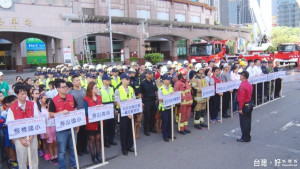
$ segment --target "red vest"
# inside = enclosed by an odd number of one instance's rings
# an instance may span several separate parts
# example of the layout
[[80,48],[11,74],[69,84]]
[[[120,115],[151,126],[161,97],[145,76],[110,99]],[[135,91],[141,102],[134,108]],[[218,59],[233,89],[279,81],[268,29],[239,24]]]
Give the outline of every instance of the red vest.
[[212,77],[214,80],[215,92],[216,90],[216,85],[217,83],[221,83],[221,78],[219,77],[217,78],[214,74]]
[[74,109],[74,99],[72,95],[67,94],[66,96],[66,100],[63,100],[59,95],[59,94],[52,99],[55,105],[56,112],[59,112],[65,110],[65,109],[69,111],[73,111]]
[[28,118],[30,118],[34,116],[34,102],[30,101],[25,100],[27,101],[26,102],[25,111],[23,111],[23,109],[18,106],[18,101],[17,101],[10,106],[11,111],[12,110],[15,120],[23,119]]
[[[97,105],[101,105],[102,103],[102,97],[99,95],[97,95],[97,102],[93,100],[94,99],[87,96],[86,95],[84,99],[87,103],[88,105],[88,107],[92,107]],[[86,130],[96,130],[96,131],[98,130],[99,122],[95,122],[91,123],[88,122],[88,115],[86,118],[86,127],[85,125]]]

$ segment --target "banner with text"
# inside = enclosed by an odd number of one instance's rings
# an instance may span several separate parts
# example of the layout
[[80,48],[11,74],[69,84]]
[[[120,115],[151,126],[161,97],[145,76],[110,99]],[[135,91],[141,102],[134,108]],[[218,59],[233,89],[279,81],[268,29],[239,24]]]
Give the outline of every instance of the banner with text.
[[226,92],[227,84],[225,83],[217,83],[216,86],[216,93],[221,93]]
[[133,114],[139,113],[143,111],[142,108],[142,100],[140,99],[131,99],[133,100],[124,101],[120,102],[120,103],[121,116],[124,117],[122,116],[127,116]]
[[11,121],[7,123],[8,127],[9,140],[14,139],[29,136],[46,133],[46,124],[45,117],[33,117],[35,118],[30,118],[18,120]]
[[100,106],[88,107],[88,119],[89,123],[96,122],[100,121],[114,118],[114,105],[112,104],[104,104]]
[[202,98],[206,98],[212,96],[216,95],[215,94],[215,90],[214,86],[206,86],[208,87],[203,87],[202,90]]
[[85,111],[84,109],[82,109],[78,110],[72,111],[66,114],[59,114],[54,116],[55,118],[55,122],[56,130],[57,132],[65,130],[76,127],[81,126],[86,124],[86,120]]

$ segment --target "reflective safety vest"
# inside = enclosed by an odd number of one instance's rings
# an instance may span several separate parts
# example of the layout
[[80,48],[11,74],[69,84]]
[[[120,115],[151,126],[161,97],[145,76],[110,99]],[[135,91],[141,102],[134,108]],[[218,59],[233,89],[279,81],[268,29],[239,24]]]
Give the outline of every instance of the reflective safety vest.
[[[121,101],[125,101],[129,99],[129,98],[133,99],[134,91],[132,87],[128,86],[129,93],[128,91],[128,94],[122,85],[121,84],[117,90],[119,91],[120,99]],[[119,108],[117,105],[116,108]]]
[[82,79],[80,75],[79,79],[80,79],[81,86],[86,89],[88,84],[87,83],[87,79],[83,80]]
[[106,89],[102,86],[102,89],[101,87],[100,91],[102,98],[102,102],[105,103],[112,103],[114,100],[114,91],[112,87],[109,87],[109,94]]
[[47,78],[46,81],[46,90],[47,90],[51,89],[49,87],[49,83],[50,81],[54,81],[56,79],[54,78],[51,79]]
[[[88,106],[88,107],[92,107],[97,105],[101,105],[102,103],[102,99],[100,95],[97,95],[97,99],[96,101],[91,98],[87,96],[85,96],[84,100],[87,102]],[[91,123],[88,122],[88,116],[86,116],[86,127],[85,125],[86,130],[96,130],[96,131],[98,130],[99,122],[95,122]]]
[[[162,85],[159,89],[162,91],[163,95],[167,95],[171,93],[173,93],[173,86],[172,88],[169,84],[169,90],[165,89],[164,85]],[[159,110],[164,111],[165,110],[163,104],[163,102],[159,102]]]
[[27,101],[27,99],[25,105],[25,110],[23,110],[23,109],[19,107],[18,102],[19,101],[15,101],[15,103],[13,103],[10,107],[11,111],[12,110],[15,120],[23,119],[28,118],[30,118],[34,116],[34,102],[30,101]]
[[118,81],[117,83],[114,77],[114,76],[112,76],[111,79],[111,84],[114,88],[115,90],[116,88],[121,82],[120,78],[121,77],[117,76],[117,81]]
[[72,82],[72,77],[70,76],[68,76],[68,82]]
[[43,82],[40,78],[39,81],[39,85],[47,85],[43,83],[47,83],[46,82],[45,78]]
[[73,111],[75,107],[74,102],[74,98],[73,96],[68,94],[67,93],[66,98],[64,101],[59,95],[59,94],[57,95],[52,99],[54,103],[56,111],[57,112],[59,112],[65,110],[65,109],[69,111]]
[[103,84],[102,80],[99,75],[97,78],[97,87],[98,89],[102,88]]

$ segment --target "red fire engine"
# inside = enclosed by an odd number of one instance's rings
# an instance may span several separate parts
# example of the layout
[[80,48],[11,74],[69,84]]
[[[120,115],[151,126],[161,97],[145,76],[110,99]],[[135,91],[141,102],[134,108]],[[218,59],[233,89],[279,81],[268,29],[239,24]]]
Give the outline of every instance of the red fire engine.
[[281,64],[288,63],[295,63],[299,65],[300,51],[300,42],[296,42],[298,43],[291,43],[279,44],[277,48],[277,52],[275,54],[275,60],[278,60]]

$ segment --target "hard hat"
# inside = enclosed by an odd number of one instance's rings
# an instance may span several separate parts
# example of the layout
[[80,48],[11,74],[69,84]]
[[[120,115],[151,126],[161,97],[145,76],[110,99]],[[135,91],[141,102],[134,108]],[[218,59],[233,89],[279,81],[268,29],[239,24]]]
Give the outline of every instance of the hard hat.
[[83,68],[86,68],[88,65],[89,64],[83,64]]
[[169,61],[168,60],[167,65],[172,65],[172,63],[173,62]]
[[183,75],[186,75],[187,74],[187,70],[183,68],[180,68],[178,72],[178,76],[179,74]]
[[72,67],[74,66],[70,63],[69,62],[68,67]]
[[93,65],[89,65],[89,70],[91,70],[95,69],[95,66]]
[[151,67],[152,67],[152,64],[150,62],[146,62],[145,65],[146,68]]
[[184,60],[183,64],[186,65],[188,65],[189,62],[186,60]]
[[110,72],[111,72],[113,68],[112,67],[108,67],[107,69],[107,73],[110,74]]
[[128,69],[126,65],[124,65],[122,66],[123,70]]
[[166,66],[162,66],[161,69],[160,73],[161,75],[161,76],[167,73],[168,73],[168,68]]
[[194,63],[197,61],[194,59],[192,59],[191,62]]
[[47,70],[47,68],[45,67],[43,67],[42,70]]
[[182,66],[182,63],[179,63],[176,65],[181,66]]
[[191,63],[187,66],[192,67],[193,64]]
[[204,68],[202,64],[203,63],[197,63],[195,66],[195,71],[198,72],[199,70]]
[[102,69],[104,69],[108,67],[106,65],[102,65]]
[[176,61],[174,61],[173,64],[177,65],[179,63]]
[[134,68],[130,68],[128,72],[131,73],[136,73],[136,70]]
[[245,61],[241,61],[240,64],[242,66],[247,66],[246,62]]
[[138,64],[136,62],[132,62],[131,65],[132,66],[136,66]]
[[122,68],[120,67],[122,66],[118,65],[115,67],[119,70]]
[[78,65],[77,65],[73,67],[74,70],[78,70]]
[[56,71],[56,69],[54,68],[52,68],[51,71]]
[[175,65],[173,64],[172,63],[171,68],[175,68]]

